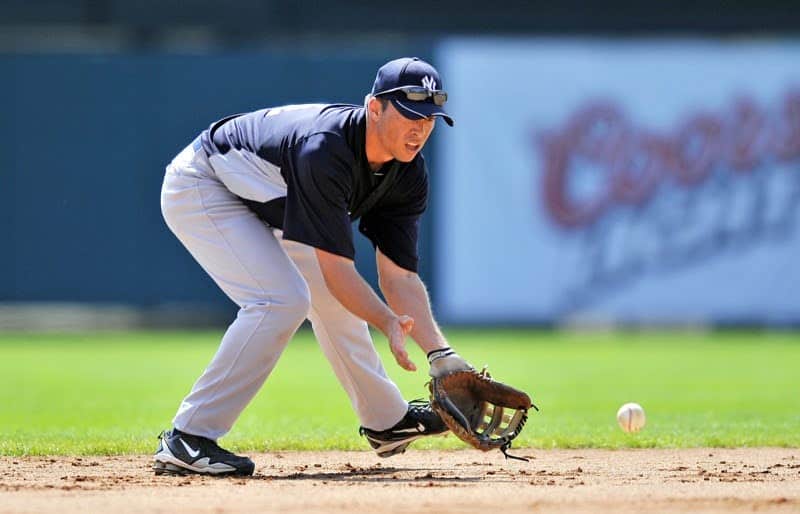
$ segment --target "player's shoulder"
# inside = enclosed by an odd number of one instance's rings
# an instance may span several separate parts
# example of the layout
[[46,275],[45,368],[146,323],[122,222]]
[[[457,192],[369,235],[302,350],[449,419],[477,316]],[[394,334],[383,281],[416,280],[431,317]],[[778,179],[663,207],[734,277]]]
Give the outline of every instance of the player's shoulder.
[[264,108],[252,113],[274,123],[286,122],[291,123],[305,123],[309,131],[320,130],[340,130],[357,119],[359,115],[363,116],[363,108],[355,105],[343,104],[306,103],[308,104],[293,104]]
[[363,137],[363,110],[357,106],[344,104],[328,104],[319,110],[303,135],[299,133],[295,145],[299,156],[311,158],[324,158],[330,156],[334,156],[351,161],[355,159],[355,154]]

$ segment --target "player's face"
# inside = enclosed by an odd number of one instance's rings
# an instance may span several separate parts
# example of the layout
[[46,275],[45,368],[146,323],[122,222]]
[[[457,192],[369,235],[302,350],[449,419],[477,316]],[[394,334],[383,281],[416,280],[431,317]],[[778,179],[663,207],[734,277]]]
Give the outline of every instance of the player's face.
[[428,139],[435,125],[435,117],[411,120],[399,113],[391,103],[387,103],[377,120],[376,127],[379,140],[384,149],[395,159],[402,162],[408,162],[414,159]]

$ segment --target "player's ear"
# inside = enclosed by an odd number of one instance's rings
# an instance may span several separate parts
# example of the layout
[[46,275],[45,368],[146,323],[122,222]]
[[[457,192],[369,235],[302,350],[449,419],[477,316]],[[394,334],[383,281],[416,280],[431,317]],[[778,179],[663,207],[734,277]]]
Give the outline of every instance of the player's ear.
[[381,102],[376,97],[370,96],[367,101],[367,111],[370,118],[373,122],[377,121],[382,113],[382,109]]

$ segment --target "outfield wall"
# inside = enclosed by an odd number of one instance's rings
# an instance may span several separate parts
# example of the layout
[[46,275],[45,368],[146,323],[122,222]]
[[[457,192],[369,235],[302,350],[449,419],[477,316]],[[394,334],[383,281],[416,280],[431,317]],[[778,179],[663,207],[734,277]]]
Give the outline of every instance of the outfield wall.
[[749,40],[453,39],[441,43],[437,57],[452,98],[451,109],[458,121],[451,137],[439,139],[435,270],[438,313],[446,322],[731,323],[799,323],[800,312],[800,41]]
[[[800,41],[724,40],[444,39],[434,52],[428,43],[395,43],[353,50],[315,46],[243,52],[199,50],[195,53],[148,52],[0,54],[0,231],[3,235],[0,257],[0,326],[27,326],[35,317],[88,319],[82,307],[100,307],[96,315],[133,324],[189,324],[229,319],[235,309],[166,229],[159,212],[158,197],[164,164],[211,121],[230,113],[286,103],[316,101],[361,102],[378,66],[390,55],[429,56],[442,70],[456,127],[439,126],[425,152],[431,166],[432,200],[423,228],[421,273],[431,289],[437,316],[447,323],[739,323],[800,325],[800,236],[798,204],[800,185]],[[375,284],[374,259],[369,244],[357,236],[357,266]]]

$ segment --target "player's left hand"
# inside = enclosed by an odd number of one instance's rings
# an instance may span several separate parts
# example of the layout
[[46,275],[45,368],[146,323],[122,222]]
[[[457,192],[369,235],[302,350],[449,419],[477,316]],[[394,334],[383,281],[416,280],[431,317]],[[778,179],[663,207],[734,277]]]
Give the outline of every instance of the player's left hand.
[[527,393],[492,379],[486,369],[480,372],[471,369],[463,371],[457,371],[438,377],[433,377],[429,384],[431,395],[431,406],[441,417],[443,421],[457,437],[480,450],[500,449],[507,458],[526,460],[525,458],[512,456],[507,453],[513,440],[519,435],[526,423],[528,410],[532,407],[538,410]]
[[384,331],[389,341],[390,348],[398,364],[404,369],[408,371],[416,371],[416,366],[410,359],[405,347],[405,337],[412,331],[414,324],[414,319],[406,315],[401,315],[391,320]]
[[461,371],[474,371],[474,368],[459,355],[455,351],[450,348],[441,348],[429,352],[427,356],[430,366],[429,375],[433,378],[441,378],[449,374]]

